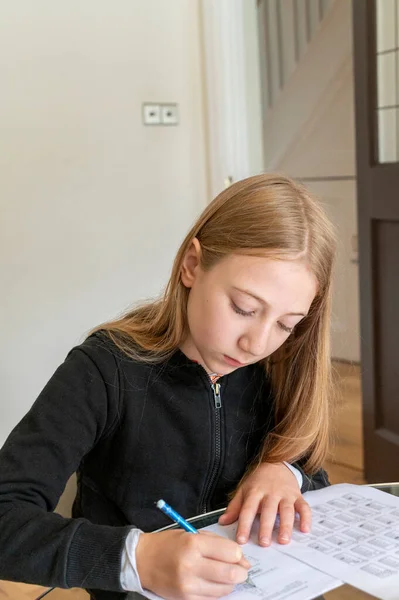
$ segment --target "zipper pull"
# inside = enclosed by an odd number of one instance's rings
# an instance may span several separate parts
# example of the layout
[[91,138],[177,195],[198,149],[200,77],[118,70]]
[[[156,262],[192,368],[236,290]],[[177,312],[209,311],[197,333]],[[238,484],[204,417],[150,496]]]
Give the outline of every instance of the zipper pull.
[[221,408],[222,404],[221,400],[220,389],[221,386],[220,383],[214,383],[216,384],[212,384],[213,394],[214,392],[214,398],[215,408],[217,409]]

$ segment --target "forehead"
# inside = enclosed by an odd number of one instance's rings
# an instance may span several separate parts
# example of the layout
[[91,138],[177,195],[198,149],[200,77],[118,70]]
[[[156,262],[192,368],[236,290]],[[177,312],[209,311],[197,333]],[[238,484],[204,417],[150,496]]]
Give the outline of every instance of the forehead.
[[213,268],[209,274],[212,278],[216,278],[224,287],[233,290],[246,290],[262,299],[270,305],[278,304],[288,312],[306,311],[307,312],[317,292],[317,281],[307,263],[302,260],[277,260],[265,257],[232,254],[219,261]]

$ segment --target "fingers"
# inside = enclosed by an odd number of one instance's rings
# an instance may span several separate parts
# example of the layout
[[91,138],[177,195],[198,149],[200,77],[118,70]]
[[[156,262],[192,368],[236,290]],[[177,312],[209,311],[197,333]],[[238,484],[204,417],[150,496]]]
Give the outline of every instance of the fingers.
[[[311,510],[308,504],[302,497],[282,498],[279,496],[267,496],[261,500],[258,495],[253,494],[248,496],[243,503],[239,512],[236,539],[239,544],[244,544],[248,542],[250,534],[256,515],[260,512],[260,522],[258,540],[260,545],[266,547],[270,545],[272,540],[272,534],[276,516],[279,515],[280,522],[277,539],[278,543],[283,544],[287,544],[291,540],[293,528],[295,520],[295,513],[299,513],[300,525],[300,530],[305,533],[309,532],[311,528]],[[231,521],[237,520],[236,513],[238,505],[238,501],[229,516],[232,516]]]
[[310,532],[311,528],[312,516],[311,509],[308,503],[302,497],[297,500],[295,504],[295,508],[298,513],[300,517],[300,530],[305,533]]
[[248,573],[248,568],[245,568],[238,564],[231,564],[209,559],[204,559],[201,563],[201,567],[198,573],[199,577],[206,581],[230,586],[234,586],[247,580]]
[[280,524],[277,541],[281,544],[287,544],[291,539],[295,516],[294,504],[291,502],[282,500],[280,503],[279,508]]
[[309,532],[311,527],[311,509],[307,502],[301,497],[294,502],[294,500],[282,499],[283,500],[268,498],[262,509],[260,518],[259,537],[259,544],[262,546],[267,546],[271,543],[273,527],[277,514],[279,515],[279,526],[277,538],[278,543],[283,544],[287,544],[291,540],[295,519],[295,513],[299,513],[300,523],[300,530],[305,533]]
[[200,534],[192,543],[199,545],[200,555],[191,566],[186,564],[184,569],[180,588],[183,597],[192,599],[194,594],[200,597],[218,598],[229,594],[234,590],[234,586],[247,580],[249,563],[243,558],[241,548],[231,540],[220,537]]
[[295,513],[299,513],[300,523],[300,530],[305,533],[309,532],[311,528],[311,510],[309,505],[302,497],[298,498],[284,498],[268,496],[263,502],[261,507],[258,539],[260,546],[270,546],[272,539],[272,535],[275,522],[277,515],[279,516],[279,526],[277,538],[278,543],[283,544],[287,544],[291,540],[295,519]]
[[251,564],[243,555],[243,558],[237,563],[243,567],[248,570],[251,566]]
[[238,518],[241,510],[243,494],[242,489],[239,489],[232,500],[228,505],[225,512],[219,519],[219,524],[223,525],[227,525],[235,522]]
[[179,530],[165,531],[152,534],[141,533],[136,550],[136,562],[141,584],[147,589],[168,600],[193,600],[203,598],[219,598],[227,595],[233,591],[235,585],[246,580],[249,565],[244,559],[241,548],[235,541],[212,534],[205,535],[202,533],[195,535]]
[[[240,549],[242,558],[241,559],[237,561],[237,563],[246,569],[249,569],[251,565],[250,563],[245,557],[242,553],[242,551],[240,547],[239,546]],[[220,536],[212,532],[208,531],[201,531],[201,535],[210,536],[214,538],[218,538],[216,539],[219,540],[222,538]]]
[[263,503],[263,504],[260,516],[260,521],[258,539],[260,546],[269,546],[271,542],[273,528],[278,510],[279,504],[279,498],[268,497]]
[[260,546],[267,546],[271,545],[274,524],[278,513],[280,519],[277,541],[282,544],[288,543],[291,539],[295,518],[295,511],[299,516],[299,525],[302,532],[309,532],[311,525],[311,512],[309,506],[301,495],[296,479],[285,464],[273,464],[263,463],[246,478],[233,499],[229,504],[224,515],[219,520],[219,524],[226,525],[238,520],[236,538],[238,544],[244,544],[248,541],[255,517],[260,512],[259,539]]
[[239,544],[244,544],[248,541],[253,523],[258,512],[259,508],[259,495],[248,495],[244,502],[239,515],[237,528],[236,539]]
[[235,541],[215,535],[205,535],[202,533],[196,537],[200,546],[201,555],[205,558],[232,564],[239,563],[243,560],[243,553],[241,548]]

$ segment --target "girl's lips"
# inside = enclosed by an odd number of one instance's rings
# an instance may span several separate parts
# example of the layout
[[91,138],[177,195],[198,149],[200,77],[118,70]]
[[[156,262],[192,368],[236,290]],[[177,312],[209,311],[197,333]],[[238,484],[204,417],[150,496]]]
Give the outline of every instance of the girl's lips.
[[244,364],[226,355],[224,355],[224,358],[227,363],[232,366],[239,367],[244,366]]

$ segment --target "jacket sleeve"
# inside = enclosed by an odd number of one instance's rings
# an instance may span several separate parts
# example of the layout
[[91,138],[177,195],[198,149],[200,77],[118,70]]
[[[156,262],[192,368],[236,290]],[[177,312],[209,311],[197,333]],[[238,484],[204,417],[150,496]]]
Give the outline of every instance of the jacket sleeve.
[[0,452],[0,579],[64,588],[81,587],[120,591],[120,564],[122,552],[130,527],[113,527],[94,524],[85,519],[67,519],[52,513],[69,477],[76,470],[84,456],[111,427],[119,412],[115,379],[118,375],[116,363],[109,350],[102,350],[104,356],[97,362],[83,349],[86,343],[70,352],[65,362],[59,367],[30,410],[12,432]]
[[304,493],[308,491],[314,490],[326,487],[330,485],[327,472],[322,468],[312,475],[306,473],[302,466],[302,461],[297,461],[299,462],[292,463],[292,466],[299,470],[302,475],[303,480],[302,483],[301,492]]

